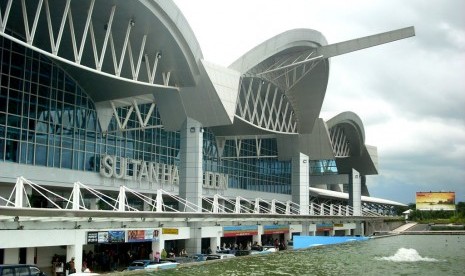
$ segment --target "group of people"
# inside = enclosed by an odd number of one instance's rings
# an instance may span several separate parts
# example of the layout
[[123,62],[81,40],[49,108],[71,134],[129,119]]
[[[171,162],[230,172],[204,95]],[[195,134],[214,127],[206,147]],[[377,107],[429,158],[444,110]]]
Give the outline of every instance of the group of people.
[[175,258],[176,256],[185,257],[188,255],[186,249],[182,249],[178,254],[174,248],[172,248],[167,252],[164,247],[161,252],[161,257],[162,259],[171,258]]
[[65,257],[63,256],[58,256],[56,253],[52,258],[52,275],[55,276],[63,276],[68,275],[74,273],[76,273],[75,262],[75,258],[73,257],[67,262],[65,262]]

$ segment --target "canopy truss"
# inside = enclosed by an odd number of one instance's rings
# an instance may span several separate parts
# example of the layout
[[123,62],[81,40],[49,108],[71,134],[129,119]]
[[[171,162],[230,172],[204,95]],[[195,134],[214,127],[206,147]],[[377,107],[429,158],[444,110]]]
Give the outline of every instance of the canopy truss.
[[[81,0],[66,0],[63,11],[59,15],[56,1],[49,4],[50,0],[28,1],[23,0],[19,1],[8,0],[4,10],[0,10],[0,35],[26,47],[60,61],[95,73],[112,77],[118,79],[156,87],[160,87],[178,90],[176,86],[170,83],[171,71],[158,72],[157,68],[162,57],[161,51],[150,53],[149,39],[146,34],[141,37],[131,35],[137,26],[133,18],[127,19],[126,29],[113,28],[118,12],[122,12],[123,8],[118,9],[116,5],[111,6],[108,10],[99,10],[98,14],[94,13],[95,0],[85,3]],[[20,10],[22,18],[24,28],[22,32],[17,21],[11,19],[10,13],[15,14],[15,10]],[[97,32],[99,17],[106,18],[104,28],[103,37],[98,37],[101,31]],[[83,14],[82,6],[88,3],[87,13]],[[43,41],[48,33],[49,46]],[[81,41],[76,33],[80,31],[82,32]],[[73,17],[73,11],[79,16]],[[83,25],[81,18],[86,19]],[[68,49],[73,49],[70,55]],[[11,33],[9,29],[16,33]],[[106,54],[109,50],[110,55]]]

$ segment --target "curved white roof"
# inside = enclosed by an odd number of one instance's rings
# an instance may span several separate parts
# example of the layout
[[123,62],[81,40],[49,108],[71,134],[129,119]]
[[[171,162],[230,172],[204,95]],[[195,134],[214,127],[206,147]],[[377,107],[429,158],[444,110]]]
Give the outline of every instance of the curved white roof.
[[[310,187],[309,190],[310,192],[319,196],[332,198],[343,199],[349,199],[349,194],[347,193],[333,191],[329,190],[314,188]],[[361,198],[362,202],[366,202],[380,204],[388,205],[401,206],[406,206],[408,205],[399,202],[373,197],[361,196]]]

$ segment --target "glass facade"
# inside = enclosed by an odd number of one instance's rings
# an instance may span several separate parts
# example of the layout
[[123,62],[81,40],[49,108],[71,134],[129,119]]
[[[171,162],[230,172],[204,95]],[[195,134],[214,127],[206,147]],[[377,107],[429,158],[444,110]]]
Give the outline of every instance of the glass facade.
[[[240,157],[253,157],[251,158],[228,158],[222,159],[218,158],[218,152],[214,135],[208,130],[204,132],[204,145],[203,170],[221,173],[228,175],[228,187],[231,188],[260,191],[267,192],[289,194],[291,193],[291,161],[278,161],[277,158],[256,158],[257,154],[256,139],[241,140]],[[260,155],[264,156],[277,156],[277,150],[276,139],[262,139]],[[227,157],[233,157],[237,155],[236,141],[227,139],[222,156]]]
[[[179,166],[180,132],[167,132],[160,128],[151,128],[140,131],[136,112],[132,113],[127,124],[127,129],[135,128],[129,131],[119,131],[116,119],[112,119],[106,133],[102,133],[94,104],[83,89],[60,67],[45,56],[0,37],[0,162],[10,162],[83,171],[99,171],[100,159],[103,154],[146,161]],[[212,132],[207,129],[204,133],[203,162],[204,171],[228,174],[228,187],[232,188],[290,194],[291,190],[291,163],[280,161],[275,158],[267,158],[219,159],[215,138]],[[277,156],[276,139],[262,140],[261,156]],[[240,156],[256,156],[256,141],[252,140],[242,140]],[[223,156],[236,156],[235,141],[226,141]],[[150,118],[149,125],[162,125],[159,114],[156,109]],[[120,118],[125,118],[129,110],[129,106],[116,109]],[[138,107],[144,119],[151,105],[142,105]]]
[[338,174],[337,166],[335,160],[311,160],[310,163],[310,174],[313,175],[323,175],[334,174]]
[[[114,117],[110,123],[108,133],[102,134],[93,102],[72,78],[56,64],[46,57],[1,37],[0,60],[0,161],[85,171],[99,171],[100,156],[104,154],[166,164],[179,164],[180,135],[176,132],[166,132],[159,128],[127,131],[117,131],[117,123]],[[161,125],[160,117],[156,109],[148,122],[152,125]],[[134,128],[138,126],[136,115],[133,111],[126,128]],[[149,111],[150,105],[143,105],[138,108],[144,117]],[[130,108],[117,108],[120,118],[124,118]]]

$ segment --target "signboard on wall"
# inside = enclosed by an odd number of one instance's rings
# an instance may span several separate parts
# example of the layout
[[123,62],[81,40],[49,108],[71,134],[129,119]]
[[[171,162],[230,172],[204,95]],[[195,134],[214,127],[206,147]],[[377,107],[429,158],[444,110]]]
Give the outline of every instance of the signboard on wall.
[[179,229],[177,228],[162,228],[162,234],[166,234],[177,235],[179,234]]
[[320,223],[322,224],[317,224],[316,226],[316,230],[317,232],[332,231],[334,227],[332,223]]
[[287,225],[264,225],[263,231],[264,229],[264,234],[280,234],[289,233],[289,226]]
[[453,211],[456,209],[455,202],[455,192],[416,192],[416,210],[442,210]]
[[125,231],[93,231],[91,232],[87,232],[87,244],[109,243],[124,243],[125,241]]
[[256,225],[250,225],[246,226],[227,226],[223,227],[223,237],[227,237],[244,236],[249,236],[258,235],[258,226]]
[[158,240],[159,236],[159,230],[157,229],[154,230],[152,229],[148,230],[128,230],[128,242],[141,242],[154,241]]

